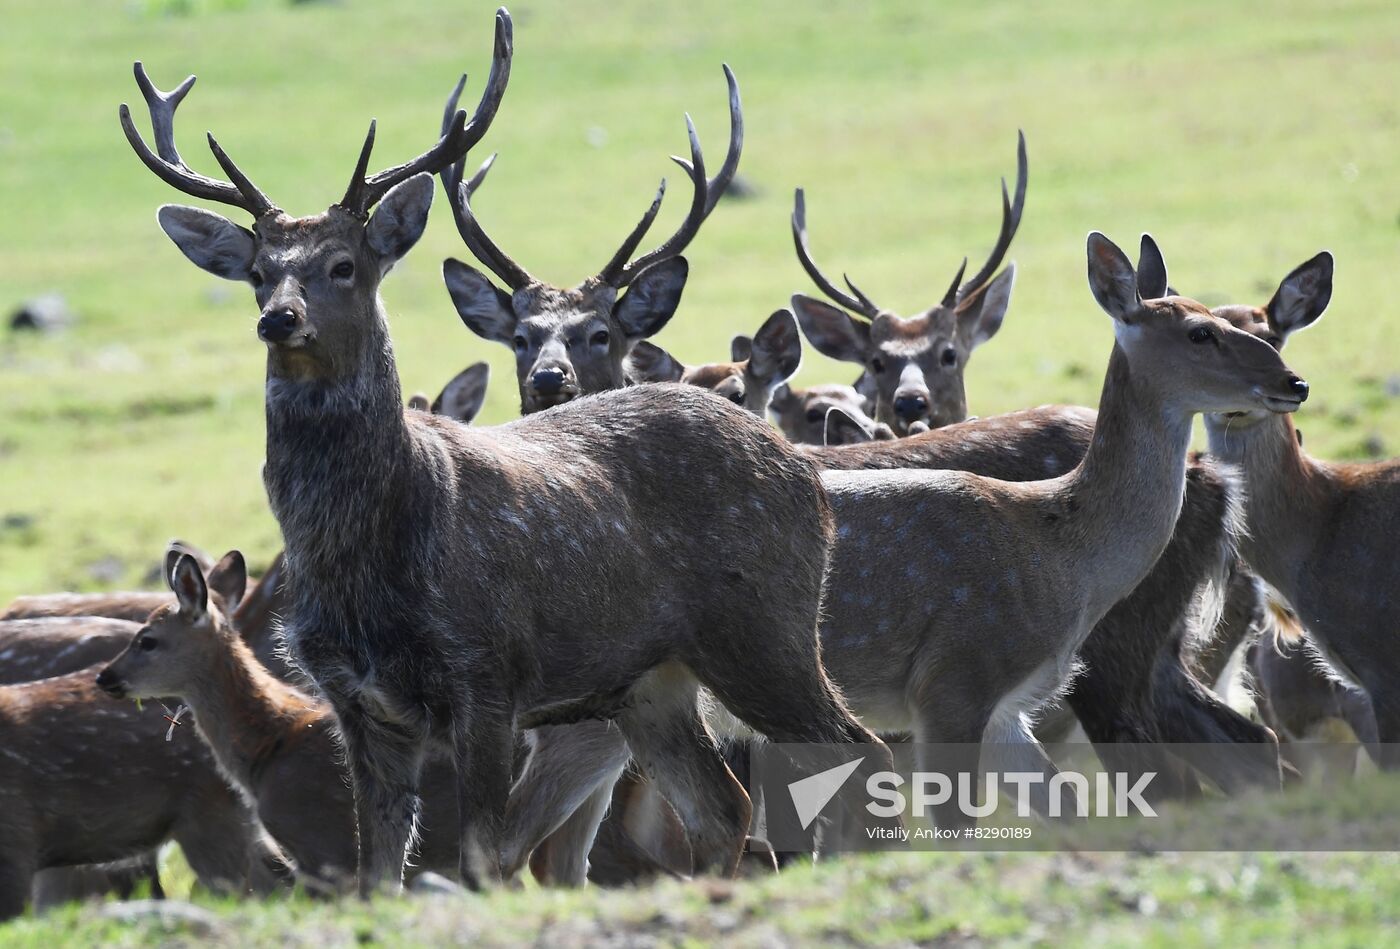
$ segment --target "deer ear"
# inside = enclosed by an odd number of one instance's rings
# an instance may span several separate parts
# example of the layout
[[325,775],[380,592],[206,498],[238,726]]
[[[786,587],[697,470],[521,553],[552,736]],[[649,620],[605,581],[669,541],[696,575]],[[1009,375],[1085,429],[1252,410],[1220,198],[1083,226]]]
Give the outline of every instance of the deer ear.
[[819,352],[838,360],[864,364],[870,349],[870,325],[855,319],[843,311],[822,301],[798,293],[791,298],[792,309],[804,335]]
[[780,416],[788,413],[798,406],[800,399],[788,383],[784,382],[775,388],[770,399],[769,407],[770,413]]
[[1265,308],[1270,325],[1284,338],[1316,321],[1328,307],[1332,291],[1334,261],[1329,251],[1323,251],[1293,270],[1286,276]]
[[864,401],[864,410],[868,413],[873,412],[878,400],[878,386],[872,374],[868,370],[863,372],[852,384],[853,391]]
[[1142,301],[1137,288],[1137,274],[1131,263],[1121,250],[1105,236],[1098,232],[1092,232],[1087,239],[1088,277],[1091,290],[1100,306],[1117,321],[1123,321],[1139,309]]
[[827,411],[824,430],[824,444],[829,446],[862,443],[874,440],[874,429],[867,426],[859,419],[839,406],[832,406]]
[[446,259],[442,266],[443,276],[453,302],[462,321],[472,332],[485,339],[512,345],[517,321],[509,294],[498,288],[477,270],[455,259]]
[[1139,295],[1144,299],[1155,299],[1171,295],[1165,261],[1159,247],[1150,234],[1144,233],[1141,237],[1139,258],[1137,268],[1137,283]]
[[178,205],[163,205],[157,214],[159,225],[187,258],[201,268],[222,278],[249,281],[256,248],[256,238],[252,232],[219,215],[203,209]]
[[991,339],[1000,328],[1008,310],[1016,275],[1016,267],[1013,261],[966,304],[966,308],[958,312],[959,326],[968,342],[969,349],[973,349]]
[[239,550],[231,550],[208,571],[207,586],[222,598],[226,611],[231,614],[243,599],[247,584],[247,568],[245,559]]
[[665,326],[677,308],[688,276],[688,263],[684,257],[675,257],[657,263],[647,268],[635,277],[627,291],[614,307],[614,315],[629,340],[644,339],[653,335]]
[[738,334],[733,337],[731,341],[731,361],[738,362],[746,360],[751,358],[753,347],[753,341],[751,337],[743,334]]
[[169,586],[176,596],[181,613],[189,617],[199,617],[207,611],[208,588],[203,574],[194,558],[186,554],[178,554],[173,568],[168,578]]
[[641,340],[635,344],[626,359],[626,376],[636,383],[680,382],[684,373],[684,366],[662,348],[645,340]]
[[772,313],[752,338],[749,372],[766,387],[785,381],[796,373],[800,367],[802,354],[801,336],[793,313],[785,308]]
[[430,175],[421,172],[391,189],[380,202],[366,226],[366,237],[369,244],[379,257],[382,272],[386,272],[416,244],[425,229],[433,197],[433,182]]
[[484,402],[490,374],[489,364],[478,362],[459,373],[445,386],[430,408],[433,413],[454,419],[464,424],[469,424],[479,412]]

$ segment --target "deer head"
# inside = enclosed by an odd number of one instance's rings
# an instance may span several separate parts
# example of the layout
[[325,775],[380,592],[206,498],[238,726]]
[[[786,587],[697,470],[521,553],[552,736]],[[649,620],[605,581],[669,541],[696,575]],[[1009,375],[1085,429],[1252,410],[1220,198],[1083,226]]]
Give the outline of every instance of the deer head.
[[176,596],[176,603],[156,609],[126,647],[98,676],[97,685],[115,697],[148,698],[185,695],[192,677],[210,666],[213,656],[227,650],[226,642],[239,638],[228,620],[240,602],[247,582],[246,564],[241,552],[232,550],[206,573],[192,556],[174,550],[167,556],[166,581]]
[[1003,214],[1000,235],[986,263],[972,278],[964,282],[965,260],[939,304],[908,319],[878,306],[847,277],[848,294],[824,275],[812,258],[807,241],[804,190],[797,189],[791,225],[799,261],[818,287],[844,310],[803,294],[792,296],[792,307],[807,338],[820,352],[833,358],[863,365],[876,393],[875,417],[902,436],[927,427],[938,427],[963,420],[967,415],[964,372],[971,351],[997,333],[1007,310],[1015,277],[1015,263],[996,275],[1020,223],[1028,178],[1024,136],[1018,139],[1018,175],[1014,203],[1008,196],[1006,182],[1002,180]]
[[736,336],[731,344],[731,361],[687,367],[676,360],[665,350],[646,341],[637,343],[628,359],[628,375],[635,382],[681,382],[706,388],[759,416],[763,416],[776,389],[798,370],[801,360],[801,339],[795,319],[790,311],[783,309],[773,313],[752,337]]
[[631,259],[656,216],[666,188],[664,180],[647,212],[601,272],[569,290],[542,283],[504,253],[485,233],[470,206],[470,197],[490,166],[490,159],[470,181],[464,182],[461,162],[442,176],[460,234],[474,257],[506,285],[503,290],[474,268],[453,258],[444,262],[443,271],[448,290],[465,325],[479,336],[509,345],[515,351],[522,413],[529,414],[587,394],[626,386],[624,360],[638,342],[658,332],[676,311],[688,273],[688,263],[681,255],[724,192],[737,169],[743,142],[742,112],[735,78],[727,66],[723,67],[729,89],[731,128],[729,151],[717,175],[707,180],[700,144],[692,121],[686,116],[692,159],[673,158],[691,179],[693,194],[690,210],[677,231],[653,251]]
[[[862,441],[870,439],[858,437],[845,426],[845,419],[853,422],[855,427],[875,436],[878,424],[867,414],[874,407],[855,387],[838,384],[822,384],[803,389],[794,389],[787,385],[781,386],[775,391],[769,407],[770,415],[793,443],[818,445],[848,443],[847,435]],[[844,418],[837,421],[840,428],[836,443],[831,440],[828,418],[832,410],[838,410]],[[887,426],[878,427],[888,431]]]
[[[1132,376],[1163,395],[1164,401],[1177,401],[1184,414],[1240,411],[1247,408],[1273,413],[1294,412],[1308,396],[1308,385],[1284,364],[1275,349],[1258,336],[1235,327],[1229,320],[1216,315],[1195,300],[1168,294],[1165,266],[1139,273],[1123,252],[1103,234],[1090,233],[1087,243],[1089,285],[1099,305],[1115,320],[1115,338]],[[1160,258],[1150,237],[1143,235],[1145,254]]]
[[196,80],[192,75],[168,94],[155,88],[138,61],[134,73],[150,113],[156,147],[153,152],[136,129],[126,103],[119,108],[122,127],[136,154],[158,177],[187,194],[241,208],[255,218],[251,230],[200,208],[166,205],[158,212],[159,225],[192,262],[218,276],[251,284],[261,311],[256,330],[269,349],[269,379],[328,384],[350,380],[368,362],[382,358],[388,347],[387,329],[378,299],[378,286],[389,269],[416,243],[425,226],[432,197],[432,175],[454,164],[484,135],[500,104],[509,76],[513,24],[503,8],[496,15],[494,60],[482,99],[470,120],[454,106],[467,77],[463,76],[449,100],[450,115],[438,144],[413,160],[371,175],[366,173],[376,131],[372,121],[348,188],[341,200],[319,215],[298,218],[281,211],[231,160],[210,134],[208,144],[229,181],[217,180],[191,170],[175,147],[173,124],[175,111]]

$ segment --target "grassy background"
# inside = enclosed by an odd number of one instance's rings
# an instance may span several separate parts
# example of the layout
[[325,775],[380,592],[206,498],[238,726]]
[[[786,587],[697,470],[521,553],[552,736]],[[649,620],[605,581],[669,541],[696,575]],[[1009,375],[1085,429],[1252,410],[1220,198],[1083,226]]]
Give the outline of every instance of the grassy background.
[[[1024,224],[1011,252],[1021,269],[1007,325],[970,366],[970,406],[979,415],[1056,400],[1094,403],[1111,337],[1085,286],[1082,237],[1095,227],[1131,247],[1142,229],[1159,237],[1177,285],[1207,302],[1264,302],[1282,274],[1324,246],[1338,254],[1332,314],[1291,348],[1289,360],[1315,387],[1300,421],[1316,454],[1356,458],[1400,444],[1400,414],[1391,402],[1400,368],[1386,293],[1396,264],[1400,134],[1400,9],[1390,0],[1153,3],[1131,11],[1080,0],[1052,4],[883,2],[685,3],[662,9],[648,0],[562,0],[518,5],[515,74],[498,122],[481,148],[503,155],[476,204],[494,236],[539,276],[570,284],[599,269],[645,206],[671,152],[685,151],[681,112],[690,109],[716,162],[727,130],[720,60],[731,62],[742,85],[749,134],[741,174],[759,190],[755,200],[724,203],[691,248],[692,276],[679,314],[657,340],[688,362],[720,359],[733,332],[750,331],[793,292],[813,290],[793,257],[787,223],[793,186],[806,186],[815,252],[833,270],[847,270],[882,303],[907,313],[935,302],[964,253],[979,261],[997,232],[997,177],[1014,174],[1015,129],[1028,135],[1031,180]],[[175,534],[217,549],[240,545],[260,565],[279,545],[258,478],[263,446],[262,359],[250,292],[191,267],[154,225],[157,205],[182,199],[141,167],[119,133],[116,104],[139,99],[129,67],[139,57],[166,88],[193,70],[201,79],[182,109],[179,135],[187,160],[212,170],[201,136],[208,127],[263,188],[296,214],[316,212],[341,195],[369,117],[381,120],[377,160],[388,165],[430,141],[448,85],[468,69],[474,96],[489,59],[490,4],[436,1],[407,4],[186,0],[94,4],[77,0],[10,0],[0,46],[0,307],[52,289],[65,293],[83,317],[76,330],[50,338],[0,337],[0,602],[20,592],[135,584]],[[438,273],[442,257],[466,254],[440,205],[421,244],[384,286],[405,387],[434,391],[463,364],[487,357],[495,373],[484,421],[512,418],[516,405],[510,352],[471,335],[457,320]],[[856,371],[809,353],[799,381],[848,380]],[[685,202],[672,197],[657,233],[678,220]]]

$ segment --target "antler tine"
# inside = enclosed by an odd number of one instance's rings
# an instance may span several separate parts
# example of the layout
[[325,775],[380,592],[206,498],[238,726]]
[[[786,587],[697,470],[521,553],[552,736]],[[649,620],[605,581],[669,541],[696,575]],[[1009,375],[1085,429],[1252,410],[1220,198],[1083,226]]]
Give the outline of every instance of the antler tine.
[[830,298],[844,307],[872,319],[879,312],[879,308],[847,279],[847,284],[856,295],[852,296],[842,291],[822,273],[811,255],[807,235],[805,216],[805,195],[802,187],[795,190],[794,209],[791,220],[795,249],[800,262],[807,273],[820,289]]
[[688,174],[694,188],[694,199],[685,219],[677,231],[658,248],[630,263],[624,263],[643,238],[654,219],[662,196],[660,191],[651,207],[597,278],[620,289],[628,284],[640,271],[657,262],[679,255],[696,235],[736,174],[743,147],[744,129],[741,101],[736,77],[727,63],[722,65],[728,88],[730,117],[730,142],[724,161],[714,177],[706,178],[703,154],[694,124],[689,114],[685,117],[690,140],[691,160],[671,157]]
[[484,177],[494,159],[493,155],[470,181],[459,184],[454,195],[449,195],[455,223],[464,242],[475,257],[513,290],[519,290],[536,282],[533,277],[498,247],[481,228],[470,208],[470,200],[472,193]]
[[1002,179],[1003,214],[1001,229],[996,243],[986,263],[957,293],[958,303],[968,300],[993,276],[1003,260],[1019,226],[1024,207],[1028,170],[1024,135],[1023,131],[1018,131],[1018,160],[1017,183],[1014,203],[1009,200],[1005,180]]
[[959,289],[968,263],[968,258],[964,257],[960,266],[941,301],[941,306],[946,307],[953,307],[957,302]]
[[420,173],[439,173],[454,165],[484,136],[496,114],[508,83],[513,52],[513,23],[507,10],[503,7],[497,10],[492,66],[482,97],[469,121],[464,110],[454,110],[465,76],[449,99],[450,121],[446,121],[439,141],[426,152],[407,162],[384,170],[365,179],[360,172],[352,182],[340,206],[357,214],[365,214],[394,186]]
[[599,280],[610,285],[621,285],[615,282],[623,278],[628,261],[652,225],[658,213],[663,200],[666,188],[666,179],[662,178],[654,200],[632,231],[599,275]]
[[706,217],[711,213],[736,174],[743,147],[744,131],[742,108],[737,81],[731,68],[726,62],[722,67],[729,90],[730,124],[730,142],[728,151],[718,173],[708,181],[708,194],[705,212]]
[[137,155],[150,170],[169,185],[189,195],[242,208],[258,218],[277,207],[240,171],[210,136],[211,150],[233,182],[224,182],[193,171],[180,156],[174,142],[173,122],[176,110],[194,84],[195,78],[192,74],[171,92],[164,92],[156,88],[149,78],[141,61],[133,64],[134,76],[148,108],[157,150],[152,151],[136,128],[127,103],[122,103],[119,108],[120,123],[127,140]]
[[[439,136],[446,136],[454,125],[454,121],[459,114],[458,103],[468,77],[466,73],[463,73],[452,90],[445,105]],[[457,159],[442,171],[441,178],[449,196],[454,194],[464,175],[467,156],[465,150]]]

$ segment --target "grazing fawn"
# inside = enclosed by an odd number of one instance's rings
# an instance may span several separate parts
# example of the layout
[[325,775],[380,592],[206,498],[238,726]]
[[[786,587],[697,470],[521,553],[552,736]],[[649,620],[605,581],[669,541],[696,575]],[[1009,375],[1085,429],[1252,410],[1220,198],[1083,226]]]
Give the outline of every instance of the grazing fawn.
[[[97,683],[113,696],[141,699],[175,695],[193,710],[197,729],[227,780],[248,799],[262,825],[291,860],[299,879],[313,890],[335,890],[353,884],[356,865],[354,804],[334,739],[335,718],[325,703],[269,673],[239,636],[209,591],[209,583],[193,559],[181,556],[168,579],[177,602],[157,609],[98,676]],[[424,785],[424,819],[419,826],[422,845],[416,852],[418,868],[450,872],[457,870],[456,803],[450,770],[429,765]]]
[[[816,625],[830,533],[829,515],[816,474],[764,422],[690,386],[640,386],[584,400],[489,430],[404,410],[378,283],[421,235],[433,194],[430,172],[445,171],[479,138],[503,91],[510,54],[510,20],[503,10],[497,18],[496,62],[474,122],[458,113],[437,147],[406,165],[366,180],[364,152],[345,200],[320,216],[297,219],[280,212],[220,150],[215,152],[234,184],[215,183],[138,145],[147,162],[175,187],[244,208],[258,219],[251,232],[206,211],[166,206],[158,219],[187,257],[211,272],[253,284],[268,354],[266,487],[286,542],[287,645],[336,712],[355,790],[361,892],[400,885],[424,757],[432,747],[451,754],[458,772],[461,878],[474,888],[498,881],[516,728],[610,716],[635,756],[679,811],[700,870],[733,872],[751,811],[701,716],[698,695],[702,683],[754,728],[781,741],[870,742],[869,770],[888,764],[888,752],[852,716],[820,668]],[[650,259],[666,257],[698,227],[698,212]],[[692,141],[698,211],[709,192],[697,143]],[[458,189],[458,223],[483,246]],[[168,120],[156,122],[160,150],[173,152]],[[607,272],[621,281],[646,269],[619,265]],[[152,96],[157,115],[169,100]]]
[[693,200],[686,217],[676,232],[653,251],[631,259],[657,215],[667,185],[664,178],[651,206],[602,270],[572,289],[550,286],[533,277],[489,239],[470,207],[469,199],[489,168],[494,156],[468,182],[463,182],[464,163],[459,161],[442,176],[459,231],[472,254],[508,287],[501,290],[479,271],[453,258],[443,262],[444,279],[461,319],[476,335],[511,346],[515,353],[522,414],[529,414],[589,394],[626,386],[625,360],[637,343],[662,329],[678,307],[688,274],[688,262],[681,255],[719,201],[737,170],[743,143],[743,119],[737,81],[726,65],[731,125],[729,150],[718,173],[708,180],[694,123],[686,116],[692,160],[674,159],[692,180]]
[[[1330,463],[1313,458],[1301,446],[1291,418],[1251,409],[1207,415],[1206,424],[1211,454],[1240,468],[1247,484],[1245,511],[1248,532],[1240,547],[1243,558],[1295,611],[1311,642],[1338,676],[1369,694],[1375,721],[1377,762],[1387,769],[1400,768],[1400,658],[1387,636],[1400,619],[1394,591],[1400,587],[1400,571],[1385,544],[1400,531],[1400,462]],[[1333,263],[1325,251],[1291,272],[1265,307],[1221,307],[1215,313],[1241,330],[1280,350],[1290,335],[1318,320],[1330,300]]]
[[964,283],[966,258],[939,304],[908,319],[878,306],[847,277],[848,294],[823,274],[812,257],[807,240],[804,190],[797,189],[791,227],[798,259],[817,286],[844,310],[803,294],[792,297],[793,309],[805,335],[815,348],[831,358],[858,363],[866,369],[858,388],[865,384],[874,389],[875,418],[901,436],[963,420],[967,416],[963,370],[973,349],[989,340],[998,331],[1008,309],[1015,276],[1015,263],[996,274],[1018,228],[1024,208],[1028,172],[1024,136],[1018,136],[1018,171],[1014,202],[1008,196],[1004,178],[1002,182],[1003,211],[1001,231],[986,264]]
[[23,912],[36,872],[48,868],[123,861],[153,851],[169,839],[178,842],[201,883],[217,892],[245,890],[251,873],[279,859],[262,841],[239,796],[227,786],[207,752],[188,729],[175,728],[170,741],[162,740],[168,726],[161,705],[115,704],[95,686],[96,668],[0,688],[0,801],[0,922]]

